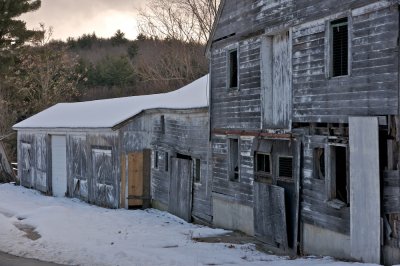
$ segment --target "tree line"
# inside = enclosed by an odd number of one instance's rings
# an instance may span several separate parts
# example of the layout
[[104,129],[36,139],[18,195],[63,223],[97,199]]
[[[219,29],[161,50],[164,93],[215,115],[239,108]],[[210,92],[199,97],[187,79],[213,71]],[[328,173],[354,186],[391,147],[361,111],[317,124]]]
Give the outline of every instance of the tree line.
[[[20,19],[20,15],[39,9],[41,4],[41,0],[0,0],[0,14],[4,14],[0,22],[0,136],[9,135],[12,125],[57,103],[100,99],[157,93],[172,91],[200,77],[208,72],[208,64],[205,54],[205,44],[211,29],[219,2],[208,0],[149,0],[146,9],[140,11],[139,22],[140,35],[134,40],[128,40],[123,32],[118,30],[109,38],[100,38],[94,33],[90,33],[63,41],[52,39],[53,29],[42,24],[37,30],[27,30],[25,22]],[[16,160],[15,136],[6,140],[9,157]]]

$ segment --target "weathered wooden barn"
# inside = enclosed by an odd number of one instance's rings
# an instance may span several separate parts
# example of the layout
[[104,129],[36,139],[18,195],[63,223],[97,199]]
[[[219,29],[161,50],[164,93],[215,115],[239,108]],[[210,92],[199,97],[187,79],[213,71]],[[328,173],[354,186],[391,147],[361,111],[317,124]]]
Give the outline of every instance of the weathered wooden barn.
[[[210,191],[207,178],[208,134],[208,75],[174,92],[162,94],[129,97],[77,103],[66,103],[58,104],[17,124],[13,128],[18,131],[18,153],[19,177],[23,186],[30,187],[51,195],[75,197],[97,205],[113,208],[125,208],[141,206],[148,207],[152,197],[156,206],[161,205],[172,212],[183,212],[190,217],[179,215],[183,218],[191,219],[192,214],[205,220],[210,221],[211,204]],[[185,171],[184,181],[195,188],[178,189],[173,181],[183,174],[180,170]],[[191,206],[173,206],[181,196],[191,200]],[[192,167],[200,172],[193,183]]]
[[290,253],[295,253],[299,250],[304,254],[329,255],[339,258],[389,264],[400,262],[400,190],[399,79],[399,1],[383,0],[348,0],[344,1],[314,0],[223,0],[208,45],[207,53],[210,58],[211,91],[210,96],[210,122],[212,147],[213,221],[215,225],[240,230],[256,236],[267,244]]

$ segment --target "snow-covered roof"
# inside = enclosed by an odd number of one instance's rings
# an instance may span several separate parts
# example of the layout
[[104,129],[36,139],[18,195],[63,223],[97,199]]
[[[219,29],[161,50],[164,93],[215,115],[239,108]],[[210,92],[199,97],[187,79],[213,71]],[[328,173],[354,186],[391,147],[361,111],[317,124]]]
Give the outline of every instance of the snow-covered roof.
[[202,108],[208,106],[208,93],[209,89],[208,80],[209,74],[201,78],[182,88],[172,92],[159,94],[136,96],[84,102],[68,103],[63,103],[57,104],[13,126],[14,129],[33,128],[111,128],[131,118],[145,110],[154,109],[185,109]]

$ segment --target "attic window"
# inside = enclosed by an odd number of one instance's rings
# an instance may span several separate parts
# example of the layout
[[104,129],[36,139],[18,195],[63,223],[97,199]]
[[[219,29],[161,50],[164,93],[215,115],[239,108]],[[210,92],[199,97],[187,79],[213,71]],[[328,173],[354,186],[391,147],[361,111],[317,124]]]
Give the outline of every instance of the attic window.
[[338,20],[331,22],[332,42],[332,73],[333,77],[342,76],[348,75],[348,53],[349,49],[348,44],[348,18],[343,18]]
[[237,49],[229,52],[229,88],[237,88],[238,86],[238,53]]

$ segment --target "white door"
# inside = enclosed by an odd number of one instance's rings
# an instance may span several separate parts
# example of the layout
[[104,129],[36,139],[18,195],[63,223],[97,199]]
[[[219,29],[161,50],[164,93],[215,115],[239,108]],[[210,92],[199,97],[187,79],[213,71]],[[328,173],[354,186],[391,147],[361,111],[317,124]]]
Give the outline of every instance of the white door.
[[52,152],[52,188],[53,196],[58,197],[64,197],[67,190],[67,179],[66,156],[66,136],[52,136],[51,140]]

